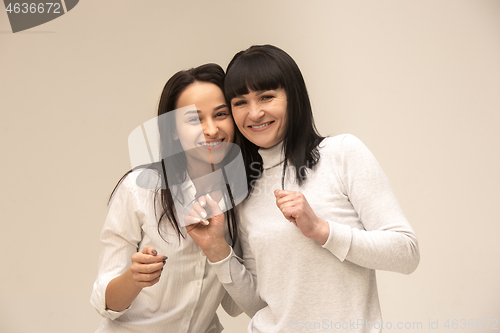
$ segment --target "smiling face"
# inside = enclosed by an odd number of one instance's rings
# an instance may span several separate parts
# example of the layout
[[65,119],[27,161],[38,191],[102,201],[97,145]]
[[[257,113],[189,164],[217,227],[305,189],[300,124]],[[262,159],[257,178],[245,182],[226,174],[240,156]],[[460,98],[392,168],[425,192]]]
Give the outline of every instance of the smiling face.
[[249,90],[248,94],[237,96],[231,100],[232,113],[235,122],[242,134],[250,141],[256,145],[263,148],[269,148],[281,142],[285,137],[287,117],[287,96],[284,88],[278,88],[273,90],[257,91]]
[[[187,157],[188,162],[193,168],[193,164],[196,160],[208,163],[217,164],[221,162],[226,155],[229,148],[228,143],[234,142],[234,126],[233,121],[222,91],[219,87],[214,84],[205,82],[195,82],[187,87],[180,95],[176,104],[175,119],[176,131],[174,135],[174,139],[179,140]],[[195,107],[187,107],[191,105],[195,105]]]

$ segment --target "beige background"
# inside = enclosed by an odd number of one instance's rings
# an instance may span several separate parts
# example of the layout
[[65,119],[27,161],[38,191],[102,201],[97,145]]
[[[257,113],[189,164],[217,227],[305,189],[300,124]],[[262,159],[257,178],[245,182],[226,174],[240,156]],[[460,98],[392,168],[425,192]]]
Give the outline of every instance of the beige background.
[[[155,109],[163,83],[177,70],[215,61],[225,67],[234,53],[253,44],[272,43],[286,50],[300,65],[308,85],[319,130],[324,136],[350,132],[363,140],[379,160],[420,240],[421,262],[416,272],[408,276],[387,272],[378,272],[380,298],[385,322],[422,322],[421,332],[437,332],[427,327],[438,320],[440,331],[464,331],[443,328],[447,319],[468,320],[500,319],[499,201],[500,175],[500,0],[269,1],[166,1],[97,0],[80,2],[71,12],[55,20],[25,32],[12,34],[5,11],[0,11],[0,148],[1,164],[0,181],[1,197],[0,332],[93,332],[101,319],[88,301],[96,273],[98,238],[106,213],[106,201],[115,183],[130,166],[126,137],[136,127],[155,115]],[[221,316],[227,332],[244,332],[248,319],[243,315],[235,319]]]

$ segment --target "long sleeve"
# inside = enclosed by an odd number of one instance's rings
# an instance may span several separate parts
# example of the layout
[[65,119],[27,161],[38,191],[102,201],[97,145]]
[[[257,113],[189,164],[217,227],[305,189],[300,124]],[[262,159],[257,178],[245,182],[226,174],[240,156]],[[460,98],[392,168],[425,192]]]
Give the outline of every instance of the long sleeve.
[[363,229],[358,229],[329,219],[330,235],[323,247],[329,250],[341,261],[347,260],[360,266],[372,269],[393,271],[408,274],[412,273],[418,265],[420,258],[417,238],[406,218],[392,190],[388,180],[375,158],[365,145],[358,139],[351,135],[346,135],[342,138],[341,149],[341,154],[337,154],[334,163],[343,187],[342,191],[347,197],[359,217]]
[[235,254],[235,250],[238,250],[238,247],[232,248],[229,256],[219,262],[213,263],[209,261],[210,264],[215,271],[220,281],[241,310],[243,310],[249,317],[253,317],[255,313],[267,305],[259,296],[257,285],[256,268],[255,260],[245,238],[245,234],[239,229],[239,242],[243,255],[243,260]]
[[106,306],[105,294],[108,283],[113,279],[127,270],[131,263],[131,257],[138,249],[138,245],[141,240],[141,224],[140,219],[136,216],[137,208],[136,210],[137,200],[134,198],[135,194],[130,184],[130,180],[126,178],[123,183],[119,186],[110,203],[107,216],[100,237],[100,245],[98,269],[98,274],[93,289],[90,301],[103,318],[116,319],[128,310],[117,312],[107,309]]
[[[170,332],[182,333],[221,332],[222,328],[218,320],[216,312],[221,303],[227,312],[234,317],[242,312],[234,301],[229,297],[199,246],[186,234],[185,229],[181,228],[182,235],[178,235],[169,221],[157,221],[162,211],[160,199],[155,191],[141,187],[137,182],[139,176],[156,177],[154,171],[138,169],[127,175],[118,187],[111,200],[107,216],[101,233],[98,272],[90,301],[103,318],[97,332],[162,332],[166,329]],[[130,267],[132,255],[147,246],[155,247],[159,255],[168,257],[159,281],[152,286],[143,288],[127,309],[120,312],[114,312],[106,309],[105,293],[109,282],[126,271]],[[185,202],[192,201],[195,191],[193,181],[189,180],[179,185],[186,196]],[[141,172],[153,173],[145,175]],[[181,214],[179,220],[185,217]]]
[[[233,299],[226,289],[226,292],[221,302],[221,304],[226,313],[233,317],[240,315],[243,311]],[[231,251],[230,255],[234,254],[237,255],[241,255],[241,247],[239,239],[238,238],[236,242],[231,249]],[[209,262],[210,264],[210,261],[206,261]]]
[[[408,273],[414,270],[420,260],[416,237],[394,196],[387,179],[374,157],[358,139],[350,135],[340,135],[333,137],[325,138],[318,147],[320,158],[317,164],[307,171],[307,179],[301,186],[296,182],[293,170],[286,170],[283,183],[283,167],[278,167],[285,157],[281,145],[258,150],[263,162],[263,173],[253,184],[252,196],[240,205],[240,215],[244,265],[252,274],[246,273],[237,259],[231,256],[226,269],[226,288],[238,303],[247,292],[248,309],[241,304],[242,309],[250,315],[254,313],[249,326],[253,332],[293,332],[300,328],[300,324],[326,318],[337,323],[350,323],[354,318],[373,323],[382,321],[377,289],[375,269],[380,269]],[[281,188],[290,191],[300,191],[306,197],[311,208],[319,218],[329,223],[330,229],[329,237],[323,246],[311,238],[305,237],[297,226],[287,220],[277,206],[273,191]],[[353,331],[370,333],[380,330],[357,326]],[[245,291],[236,289],[237,282],[246,287]],[[258,303],[254,291],[259,295],[262,303]],[[255,313],[259,304],[264,307]]]
[[236,317],[240,315],[243,311],[240,309],[238,305],[226,291],[226,293],[221,302],[221,304],[226,313],[233,317]]

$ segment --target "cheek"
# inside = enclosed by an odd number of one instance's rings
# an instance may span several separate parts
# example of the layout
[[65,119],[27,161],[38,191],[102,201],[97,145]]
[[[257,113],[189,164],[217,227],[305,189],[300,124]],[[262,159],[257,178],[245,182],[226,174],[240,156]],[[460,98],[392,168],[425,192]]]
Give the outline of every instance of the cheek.
[[220,129],[224,131],[224,133],[232,140],[230,141],[234,140],[234,127],[233,120],[230,118],[229,118],[225,120],[224,121],[220,126]]
[[233,114],[233,118],[236,125],[240,130],[241,131],[243,129],[244,125],[244,117],[241,113],[237,112],[234,112]]
[[226,134],[227,132],[227,134],[231,140],[232,141],[234,141],[235,132],[234,130],[234,126],[231,122],[231,124],[228,128]]
[[183,125],[181,125],[177,127],[178,134],[180,142],[183,147],[188,147],[193,146],[194,142],[198,140],[202,132],[201,130],[201,126]]
[[288,121],[287,113],[286,108],[286,106],[285,105],[284,110],[282,109],[279,113],[279,117],[282,123],[282,126],[285,128]]

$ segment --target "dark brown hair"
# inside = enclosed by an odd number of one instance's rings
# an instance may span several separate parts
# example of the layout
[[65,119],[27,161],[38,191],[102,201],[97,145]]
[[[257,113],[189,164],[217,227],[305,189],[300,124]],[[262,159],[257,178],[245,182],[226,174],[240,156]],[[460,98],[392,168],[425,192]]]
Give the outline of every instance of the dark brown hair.
[[[183,183],[186,179],[187,175],[187,161],[178,140],[172,140],[172,134],[175,130],[175,123],[169,118],[160,116],[172,111],[176,109],[179,97],[184,90],[190,85],[196,82],[206,82],[216,84],[223,92],[225,75],[223,70],[218,64],[207,64],[187,70],[180,71],[175,74],[168,80],[163,89],[160,99],[158,109],[158,122],[160,137],[160,154],[161,162],[151,163],[153,164],[139,166],[129,171],[123,176],[115,187],[110,197],[111,198],[116,191],[118,187],[128,174],[137,169],[150,169],[155,171],[160,177],[161,183],[155,193],[155,205],[160,195],[161,209],[161,214],[158,219],[158,231],[161,237],[160,223],[164,218],[169,222],[178,235],[179,239],[184,236],[181,232],[175,211],[173,197],[180,198],[180,193],[172,193],[169,187],[169,181],[166,175],[166,170],[169,170],[170,185],[179,184]],[[230,187],[226,183],[228,197],[223,196],[226,201],[226,207],[234,207],[225,213],[228,228],[231,239],[234,245],[237,237],[236,218],[234,210],[235,205]],[[171,175],[170,169],[177,172]]]

